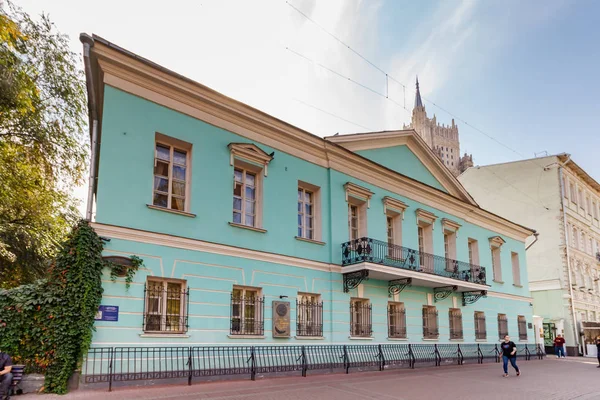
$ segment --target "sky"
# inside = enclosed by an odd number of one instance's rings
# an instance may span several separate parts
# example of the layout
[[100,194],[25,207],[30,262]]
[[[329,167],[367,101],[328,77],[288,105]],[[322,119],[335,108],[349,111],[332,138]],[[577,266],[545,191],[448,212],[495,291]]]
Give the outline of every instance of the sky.
[[[415,78],[417,74],[428,115],[436,114],[439,123],[450,124],[453,117],[458,124],[462,152],[472,153],[476,165],[484,165],[565,152],[594,178],[600,182],[600,131],[597,120],[600,115],[600,19],[600,0],[313,0],[220,0],[172,1],[105,0],[101,2],[20,0],[16,2],[32,15],[47,12],[59,31],[70,36],[73,51],[81,55],[80,32],[94,33],[126,49],[218,91],[319,136],[357,132],[401,129],[409,120],[414,101]],[[85,186],[77,190],[78,198],[86,198]]]

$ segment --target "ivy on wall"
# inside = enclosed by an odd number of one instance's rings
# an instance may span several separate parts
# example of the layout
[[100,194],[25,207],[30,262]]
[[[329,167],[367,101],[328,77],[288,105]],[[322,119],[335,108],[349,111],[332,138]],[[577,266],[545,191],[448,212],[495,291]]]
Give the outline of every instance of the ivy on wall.
[[[62,247],[60,253],[48,270],[47,279],[41,280],[35,283],[0,292],[0,349],[13,357],[15,363],[24,364],[28,371],[45,373],[44,391],[52,393],[63,394],[67,392],[67,383],[72,374],[80,365],[90,346],[94,329],[94,319],[102,298],[102,268],[107,267],[114,269],[102,259],[103,242],[86,221],[80,221],[74,228]],[[142,262],[137,257],[134,262],[133,275]]]

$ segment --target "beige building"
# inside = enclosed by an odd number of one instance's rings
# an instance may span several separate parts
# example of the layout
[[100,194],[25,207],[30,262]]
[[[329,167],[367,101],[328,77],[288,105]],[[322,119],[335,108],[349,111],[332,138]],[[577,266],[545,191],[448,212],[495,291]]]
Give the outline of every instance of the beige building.
[[471,168],[458,178],[480,206],[523,225],[534,227],[539,233],[538,242],[527,250],[527,260],[530,289],[534,300],[534,314],[543,318],[541,329],[547,349],[551,350],[552,342],[556,334],[564,334],[569,354],[596,355],[596,349],[593,339],[600,331],[600,184],[573,161],[567,153],[559,155],[507,163]]
[[404,125],[404,129],[414,129],[454,175],[457,176],[468,168],[473,166],[473,162],[472,155],[465,154],[461,158],[458,127],[453,118],[451,126],[447,126],[443,124],[438,124],[435,114],[432,118],[428,118],[426,110],[421,97],[418,79],[417,77],[416,84],[416,89],[415,102],[412,114],[412,119],[410,125]]

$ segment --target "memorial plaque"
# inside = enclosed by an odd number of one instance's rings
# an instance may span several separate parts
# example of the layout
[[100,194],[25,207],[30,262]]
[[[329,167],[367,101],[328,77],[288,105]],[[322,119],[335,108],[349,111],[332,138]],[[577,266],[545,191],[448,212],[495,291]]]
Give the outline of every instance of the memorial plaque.
[[272,310],[273,314],[272,321],[273,325],[272,329],[272,333],[274,338],[289,338],[291,333],[290,330],[290,302],[276,301],[272,301]]

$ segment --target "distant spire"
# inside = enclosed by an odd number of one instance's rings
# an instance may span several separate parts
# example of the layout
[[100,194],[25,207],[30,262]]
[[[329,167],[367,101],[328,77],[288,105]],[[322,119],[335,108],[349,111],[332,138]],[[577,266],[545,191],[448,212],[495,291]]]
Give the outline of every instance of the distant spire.
[[418,75],[416,78],[416,90],[415,103],[414,107],[416,108],[419,107],[423,107],[419,86]]

